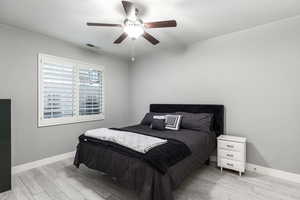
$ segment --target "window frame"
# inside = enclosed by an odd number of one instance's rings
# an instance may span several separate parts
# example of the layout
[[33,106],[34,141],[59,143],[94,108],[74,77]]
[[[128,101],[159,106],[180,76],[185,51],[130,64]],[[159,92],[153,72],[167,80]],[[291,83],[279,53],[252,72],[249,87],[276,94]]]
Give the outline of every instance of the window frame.
[[[105,98],[104,94],[105,84],[104,86],[105,80],[105,75],[104,66],[101,65],[88,63],[72,59],[45,54],[39,53],[38,56],[38,96],[37,94],[38,102],[38,127],[44,127],[51,126],[68,124],[104,120],[105,118]],[[44,119],[44,106],[43,83],[43,66],[46,59],[52,63],[73,65],[75,70],[75,105],[76,103],[75,110],[75,115],[72,117],[64,117],[56,118]],[[90,68],[101,71],[102,75],[102,80],[101,78],[102,84],[102,113],[95,115],[90,115],[80,116],[79,113],[79,69],[86,69]]]

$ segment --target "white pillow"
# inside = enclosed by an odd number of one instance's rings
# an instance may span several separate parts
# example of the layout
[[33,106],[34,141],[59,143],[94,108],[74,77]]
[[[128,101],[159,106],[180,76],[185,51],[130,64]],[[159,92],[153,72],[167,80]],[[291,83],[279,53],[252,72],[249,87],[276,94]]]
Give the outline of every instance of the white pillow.
[[164,115],[157,115],[153,116],[153,119],[166,119],[166,116]]
[[171,130],[179,130],[182,117],[181,115],[166,115],[165,117],[166,127],[164,128]]

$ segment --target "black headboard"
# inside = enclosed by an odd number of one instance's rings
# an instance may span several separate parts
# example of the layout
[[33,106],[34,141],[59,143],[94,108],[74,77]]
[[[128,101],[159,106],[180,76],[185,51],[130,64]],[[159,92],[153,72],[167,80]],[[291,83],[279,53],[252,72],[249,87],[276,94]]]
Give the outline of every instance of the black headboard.
[[150,104],[150,112],[165,113],[179,112],[200,113],[213,113],[214,117],[212,127],[218,136],[224,133],[224,105],[219,105],[199,104]]

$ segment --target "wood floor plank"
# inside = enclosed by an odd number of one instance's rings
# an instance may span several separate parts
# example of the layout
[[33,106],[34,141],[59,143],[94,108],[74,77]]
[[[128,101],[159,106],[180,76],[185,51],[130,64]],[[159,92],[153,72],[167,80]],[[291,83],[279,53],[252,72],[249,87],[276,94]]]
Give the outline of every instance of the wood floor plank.
[[30,192],[23,183],[18,176],[15,176],[11,179],[13,180],[12,183],[13,191],[16,197],[16,199],[21,200],[32,200],[34,199],[31,193]]
[[6,196],[5,200],[17,200],[17,198],[14,192],[10,192],[9,194],[8,192],[7,198]]
[[56,179],[55,182],[59,188],[63,191],[64,194],[66,194],[66,196],[72,200],[85,200],[85,198],[82,194],[69,184],[67,183],[62,179]]
[[32,195],[36,195],[40,193],[43,193],[44,191],[40,185],[39,185],[31,174],[32,172],[32,170],[28,170],[28,171],[20,173],[19,175],[18,173],[18,176],[22,182],[28,189],[31,193]]
[[34,196],[34,200],[54,200],[50,198],[49,195],[48,195],[45,193],[40,193],[35,195]]
[[8,191],[6,192],[0,193],[0,200],[6,200],[10,194],[11,192],[12,194],[12,191]]
[[93,200],[105,200],[104,197],[101,196],[96,192],[90,188],[86,186],[81,182],[76,179],[72,178],[65,178],[65,181],[71,185],[83,195],[86,199]]
[[[88,172],[88,174],[78,172],[81,171],[77,169],[72,166],[68,165],[66,167],[60,169],[64,173],[60,173],[59,177],[62,178],[72,178],[75,180],[79,181],[83,185],[88,188],[91,189],[101,196],[105,198],[109,197],[111,194],[111,187],[103,181],[103,177],[99,176],[99,173],[95,171],[91,172]],[[63,163],[56,163],[58,164],[62,164],[63,166]]]

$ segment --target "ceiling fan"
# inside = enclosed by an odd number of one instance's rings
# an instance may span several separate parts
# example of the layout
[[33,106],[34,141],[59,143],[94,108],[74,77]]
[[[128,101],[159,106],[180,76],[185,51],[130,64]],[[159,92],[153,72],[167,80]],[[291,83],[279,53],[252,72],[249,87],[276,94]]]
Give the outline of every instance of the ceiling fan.
[[141,36],[145,38],[147,40],[154,45],[158,44],[160,40],[158,40],[151,35],[145,31],[145,29],[156,28],[176,27],[178,23],[174,20],[163,21],[151,22],[145,22],[145,23],[138,17],[139,11],[134,5],[132,2],[126,1],[122,1],[122,4],[126,14],[126,18],[123,23],[124,24],[119,24],[97,23],[92,23],[88,22],[87,25],[90,26],[95,26],[114,27],[118,27],[123,28],[124,32],[114,41],[115,44],[119,44],[123,41],[128,37],[132,39],[136,39]]

